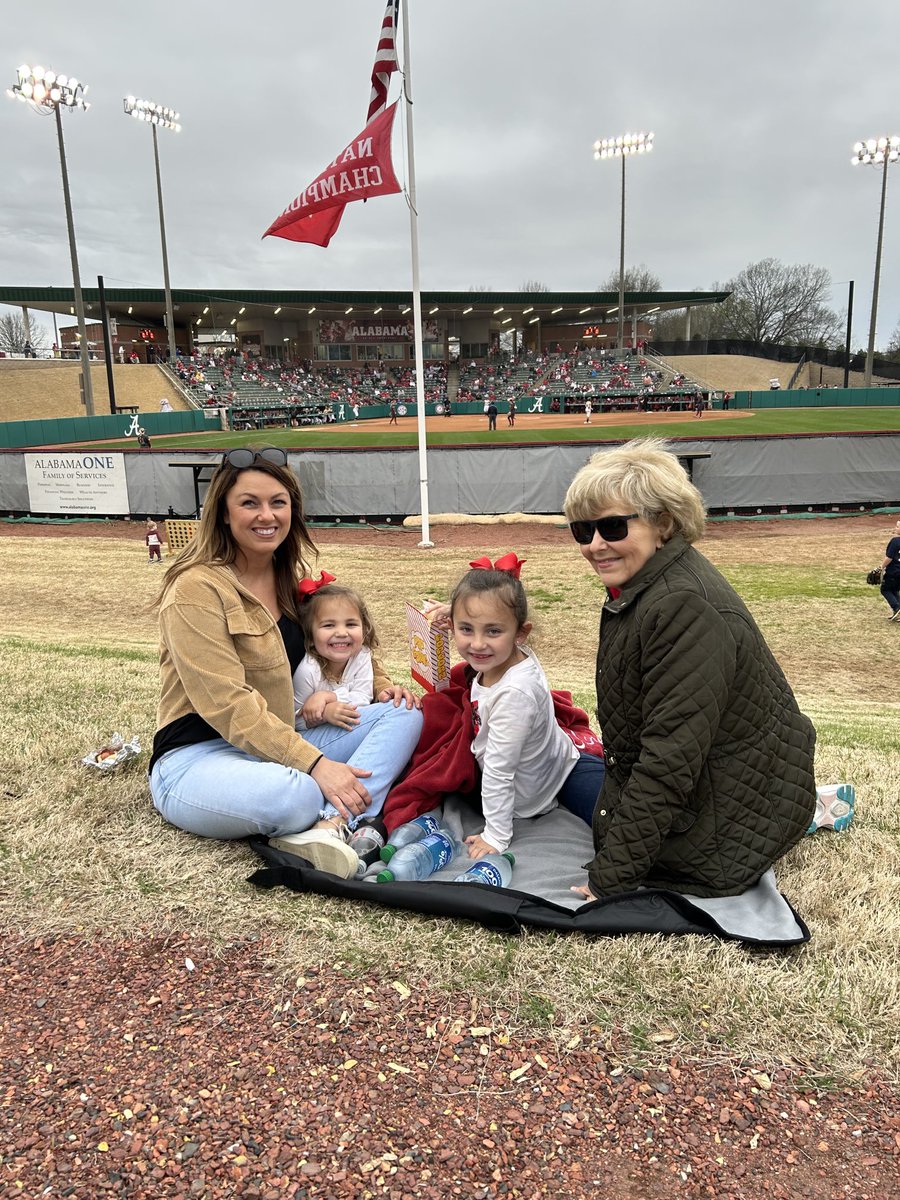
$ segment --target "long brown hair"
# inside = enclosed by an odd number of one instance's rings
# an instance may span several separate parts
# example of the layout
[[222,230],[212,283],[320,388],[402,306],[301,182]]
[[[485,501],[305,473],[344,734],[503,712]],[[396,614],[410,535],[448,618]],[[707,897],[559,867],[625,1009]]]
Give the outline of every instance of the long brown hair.
[[199,527],[185,548],[166,572],[156,604],[160,603],[177,578],[195,565],[231,565],[236,561],[237,551],[230,528],[224,519],[227,495],[235,485],[243,470],[252,469],[271,476],[288,492],[291,504],[291,521],[288,535],[273,553],[277,595],[281,611],[295,621],[300,621],[297,587],[298,578],[310,574],[311,564],[318,556],[318,551],[305,521],[300,483],[294,471],[287,465],[282,466],[257,457],[249,468],[236,468],[224,460],[214,473],[205,497]]

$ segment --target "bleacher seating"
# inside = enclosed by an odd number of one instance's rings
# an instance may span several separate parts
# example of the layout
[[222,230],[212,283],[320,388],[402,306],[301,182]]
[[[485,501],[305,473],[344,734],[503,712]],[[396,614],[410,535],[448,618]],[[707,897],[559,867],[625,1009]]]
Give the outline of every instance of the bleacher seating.
[[[178,362],[177,370],[186,391],[202,407],[229,407],[235,429],[278,425],[297,426],[323,424],[350,417],[347,409],[416,402],[415,371],[410,366],[369,365],[297,364],[229,356],[198,355]],[[651,355],[623,358],[584,347],[568,352],[521,352],[517,355],[497,354],[482,362],[460,365],[456,400],[461,403],[515,402],[523,412],[543,400],[551,411],[577,412],[591,399],[595,411],[633,410],[638,411],[682,410],[693,406],[702,386],[669,369]],[[425,366],[425,402],[447,404],[447,363],[430,363]]]

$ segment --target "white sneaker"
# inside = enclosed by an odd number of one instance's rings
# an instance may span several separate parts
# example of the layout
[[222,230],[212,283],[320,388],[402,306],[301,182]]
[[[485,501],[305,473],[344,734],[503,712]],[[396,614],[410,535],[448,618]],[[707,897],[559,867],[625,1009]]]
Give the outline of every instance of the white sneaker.
[[313,868],[346,879],[356,875],[359,864],[358,855],[345,843],[343,831],[348,830],[345,825],[338,828],[318,827],[299,833],[285,835],[269,839],[269,844],[287,853],[295,855],[309,862]]

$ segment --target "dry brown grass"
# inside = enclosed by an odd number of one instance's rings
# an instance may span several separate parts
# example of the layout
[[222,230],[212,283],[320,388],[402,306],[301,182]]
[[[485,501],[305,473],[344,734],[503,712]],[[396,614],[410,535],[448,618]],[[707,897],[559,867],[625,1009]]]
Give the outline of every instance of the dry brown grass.
[[[5,421],[16,421],[84,416],[79,390],[80,363],[62,360],[5,360],[0,365],[0,410]],[[156,365],[114,364],[113,377],[117,403],[123,405],[137,405],[141,412],[158,412],[160,397],[167,395],[174,410],[187,409],[188,405]],[[110,413],[106,367],[102,362],[91,365],[91,378],[96,414],[101,415]]]
[[[152,742],[157,680],[154,620],[145,610],[162,572],[147,565],[139,530],[133,543],[74,537],[55,540],[24,537],[0,540],[5,599],[0,624],[0,684],[4,695],[0,919],[5,928],[30,934],[76,929],[107,936],[177,928],[203,934],[220,944],[267,931],[277,935],[286,980],[313,963],[337,963],[490,998],[515,1023],[542,1023],[564,1040],[593,1026],[599,1039],[623,1029],[636,1052],[652,1056],[654,1033],[671,1028],[684,1051],[800,1063],[812,1071],[847,1074],[872,1061],[900,1076],[900,928],[895,888],[900,866],[898,700],[875,682],[896,655],[900,630],[884,621],[877,593],[860,585],[858,537],[810,530],[804,523],[795,533],[772,539],[710,541],[704,548],[744,592],[820,731],[817,772],[821,780],[852,779],[858,791],[858,818],[849,833],[808,838],[782,863],[778,882],[814,931],[810,947],[769,955],[701,938],[635,937],[599,940],[532,934],[510,941],[476,927],[319,898],[257,891],[244,882],[257,863],[247,847],[192,838],[164,825],[151,808],[142,767],[105,777],[76,761],[115,729]],[[568,544],[528,549],[527,581],[537,618],[536,646],[554,685],[567,687],[591,707],[599,585]],[[371,602],[390,670],[406,677],[403,599],[445,594],[469,556],[458,549],[417,550],[414,535],[396,532],[374,547],[331,546],[323,533],[321,565],[359,586]]]

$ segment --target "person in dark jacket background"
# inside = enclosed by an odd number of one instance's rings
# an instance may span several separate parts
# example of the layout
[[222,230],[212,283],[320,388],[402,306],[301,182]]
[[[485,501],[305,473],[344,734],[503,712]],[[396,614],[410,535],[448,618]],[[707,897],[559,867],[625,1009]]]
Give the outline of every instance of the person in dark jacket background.
[[882,565],[883,571],[882,582],[880,590],[882,595],[890,606],[891,610],[888,620],[893,622],[900,621],[900,519],[895,524],[893,535],[887,545]]
[[659,439],[642,439],[593,456],[572,481],[565,500],[565,513],[582,553],[609,593],[602,612],[596,679],[598,714],[606,755],[606,777],[594,812],[593,829],[596,854],[588,869],[588,886],[575,889],[591,900],[649,885],[706,897],[738,894],[750,887],[807,832],[817,802],[813,771],[815,733],[749,611],[729,583],[692,545],[705,531],[703,499],[674,454]]

